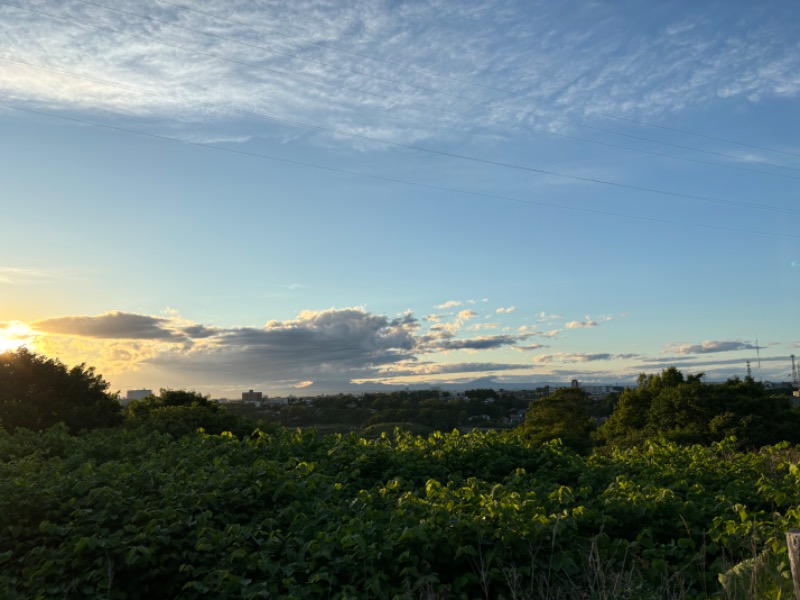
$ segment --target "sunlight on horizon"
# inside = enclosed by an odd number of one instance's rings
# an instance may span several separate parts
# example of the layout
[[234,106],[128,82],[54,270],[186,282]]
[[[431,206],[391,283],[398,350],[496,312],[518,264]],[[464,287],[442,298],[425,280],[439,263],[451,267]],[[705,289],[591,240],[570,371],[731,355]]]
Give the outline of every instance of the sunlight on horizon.
[[34,337],[34,333],[28,325],[19,321],[11,321],[0,329],[0,353],[14,351],[24,346],[34,351],[33,343]]

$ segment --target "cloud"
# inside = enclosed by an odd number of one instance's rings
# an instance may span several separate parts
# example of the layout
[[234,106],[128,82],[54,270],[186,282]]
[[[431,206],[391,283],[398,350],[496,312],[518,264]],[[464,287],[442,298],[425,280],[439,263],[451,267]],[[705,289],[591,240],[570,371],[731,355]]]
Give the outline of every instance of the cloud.
[[509,314],[515,311],[516,307],[512,306],[510,307],[504,308],[500,308],[496,309],[496,313],[499,314]]
[[598,324],[594,321],[588,319],[584,321],[571,321],[565,324],[566,329],[585,328],[596,327]]
[[84,316],[72,316],[48,319],[33,323],[33,327],[37,330],[45,333],[94,338],[113,339],[136,339],[176,341],[181,339],[185,339],[186,335],[180,334],[168,327],[169,319],[115,311],[111,311],[94,317]]
[[542,337],[548,338],[552,338],[556,337],[560,333],[560,329],[556,329],[538,334]]
[[705,341],[699,344],[679,343],[681,342],[670,344],[667,348],[669,352],[674,352],[678,354],[702,354],[737,351],[744,350],[757,350],[758,347],[748,342],[736,341]]
[[47,283],[54,280],[63,280],[72,278],[63,273],[50,270],[34,268],[6,267],[0,267],[0,284],[15,285],[26,285]]
[[460,321],[465,321],[477,317],[478,313],[472,310],[466,309],[468,310],[463,310],[458,313],[457,318]]
[[395,377],[421,377],[450,374],[473,373],[485,373],[501,371],[523,370],[528,369],[528,365],[509,363],[472,362],[466,363],[439,363],[428,361],[416,363],[401,363],[387,366],[381,369],[382,376]]
[[[133,0],[115,4],[150,20],[91,6],[48,2],[46,12],[108,29],[99,29],[39,15],[17,8],[5,7],[0,31],[7,53],[43,65],[125,83],[129,89],[8,63],[0,67],[0,90],[22,104],[167,119],[178,117],[188,125],[202,124],[204,131],[191,134],[196,139],[240,139],[253,134],[254,119],[187,99],[263,113],[405,142],[425,138],[450,139],[462,131],[471,136],[479,126],[495,137],[506,135],[517,125],[559,129],[549,118],[585,117],[595,111],[635,118],[667,114],[721,97],[748,99],[796,98],[800,92],[798,44],[790,26],[798,18],[793,3],[782,3],[772,11],[749,9],[723,15],[717,3],[696,3],[688,8],[676,5],[661,11],[655,27],[635,28],[648,15],[645,3],[622,12],[601,3],[542,3],[534,8],[492,2],[469,5],[445,2],[388,4],[359,0],[348,2],[256,2],[229,0],[223,10],[209,12],[237,20],[239,24],[158,3]],[[290,37],[277,37],[249,28],[248,24],[291,23]],[[430,111],[430,106],[445,108],[447,97],[461,96],[457,112]],[[502,103],[492,102],[496,95],[481,86],[514,91]],[[343,136],[328,132],[325,142],[341,142]],[[197,52],[213,53],[228,60],[210,60]],[[461,79],[475,81],[467,95]],[[129,86],[164,92],[158,96]],[[337,50],[358,48],[358,55]]]
[[532,344],[534,345],[520,346],[514,346],[514,349],[521,352],[534,351],[548,346],[541,344]]
[[532,360],[536,363],[546,364],[555,362],[566,363],[583,363],[600,361],[623,360],[627,360],[640,357],[636,354],[622,354],[600,353],[556,353],[554,354],[537,356]]
[[482,330],[487,329],[491,330],[499,328],[499,323],[475,323],[477,324],[470,325],[467,329],[471,331],[478,331]]
[[358,308],[346,308],[317,311],[302,311],[297,318],[285,321],[271,320],[262,327],[242,327],[216,330],[212,337],[186,351],[174,348],[153,358],[149,363],[155,367],[199,377],[232,381],[266,381],[283,380],[312,381],[336,379],[343,382],[375,373],[380,366],[414,358],[417,341],[414,331],[419,327],[418,321],[409,313],[393,319]]
[[550,321],[562,318],[562,315],[558,314],[549,314],[543,311],[541,312],[540,312],[538,316],[540,321]]
[[306,381],[302,381],[297,383],[292,386],[293,387],[297,389],[301,389],[309,387],[313,385],[315,383],[312,381],[308,380]]
[[180,332],[193,339],[202,339],[212,337],[219,334],[220,330],[216,328],[213,328],[202,325],[191,325],[180,328]]
[[454,339],[442,340],[436,345],[436,349],[441,350],[490,350],[517,343],[521,336],[505,335],[496,335],[494,336],[483,336],[467,339]]
[[462,302],[457,300],[451,300],[439,305],[435,305],[434,308],[441,310],[457,307],[462,305]]

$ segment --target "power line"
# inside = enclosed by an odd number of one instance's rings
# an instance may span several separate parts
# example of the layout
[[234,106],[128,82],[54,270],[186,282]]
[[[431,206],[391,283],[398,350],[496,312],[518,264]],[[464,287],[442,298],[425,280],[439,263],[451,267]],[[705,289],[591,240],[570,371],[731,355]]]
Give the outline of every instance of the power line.
[[257,158],[337,173],[435,190],[456,193],[490,199],[596,214],[614,217],[700,228],[768,236],[773,236],[800,239],[800,235],[775,232],[768,232],[704,224],[697,224],[673,220],[624,214],[579,207],[573,207],[547,202],[479,192],[424,183],[321,165],[312,163],[219,146],[207,143],[184,140],[178,138],[107,124],[30,109],[0,104],[0,108],[28,113],[145,137],[155,139],[220,151],[232,154]]
[[[197,13],[215,19],[258,31],[264,32],[299,41],[364,59],[400,67],[435,77],[445,79],[511,95],[522,96],[520,92],[486,85],[474,80],[463,79],[424,69],[401,62],[384,59],[369,55],[348,50],[334,45],[316,41],[300,36],[286,33],[275,29],[252,25],[238,20],[213,14],[196,8],[163,0],[155,0],[157,3]],[[640,125],[676,132],[697,137],[795,157],[800,157],[800,154],[715,136],[627,117],[616,115],[593,109],[571,106],[575,108],[609,118],[634,123]],[[552,102],[548,102],[551,106],[555,106]]]
[[[89,0],[73,0],[81,3],[132,16],[171,27],[181,29],[209,37],[283,56],[292,58],[364,76],[463,101],[495,109],[499,108],[512,111],[525,116],[536,116],[557,123],[561,123],[599,132],[675,148],[721,157],[742,163],[740,158],[732,155],[700,149],[695,147],[672,143],[632,134],[607,129],[561,118],[547,116],[530,109],[522,109],[450,93],[394,79],[379,76],[290,53],[279,51],[263,46],[203,31],[193,28],[168,22],[149,16],[93,2]],[[88,26],[106,29],[122,34],[157,41],[152,38],[144,36],[137,36],[108,27],[91,25]],[[795,169],[761,160],[750,160],[745,162],[762,164],[779,168]],[[38,12],[3,1],[0,4],[4,4],[32,12]],[[80,21],[58,17],[54,18],[68,20],[85,25]],[[332,84],[328,84],[345,89],[352,89]],[[219,54],[214,57],[226,59]],[[37,13],[52,16],[46,13]],[[246,64],[240,61],[232,61]]]
[[304,122],[287,119],[262,113],[227,107],[203,101],[198,101],[114,81],[76,74],[71,72],[33,65],[28,63],[0,58],[0,61],[15,64],[20,64],[82,79],[155,95],[218,109],[247,115],[280,123],[288,126],[334,133],[385,145],[493,166],[549,175],[586,182],[661,195],[769,211],[800,214],[800,210],[773,206],[747,203],[710,197],[622,183],[575,175],[544,169],[449,152],[426,147],[403,143]]
[[[250,67],[305,82],[324,85],[391,100],[398,98],[377,92],[344,86],[267,67],[248,62],[231,59],[219,54],[204,52],[147,37],[120,31],[116,29],[82,22],[68,18],[14,6],[23,10],[51,18],[76,24],[80,26],[106,30],[137,39],[141,39],[194,54]],[[539,129],[515,123],[505,123],[515,128],[536,133],[568,139],[654,156],[687,162],[756,173],[765,175],[797,179],[797,176],[738,165],[715,162],[647,150],[558,132]],[[465,117],[471,119],[475,118],[475,114],[414,102],[406,105]],[[22,61],[16,63],[47,70],[51,68]],[[763,164],[794,171],[800,171],[800,169],[769,163]],[[497,119],[484,117],[479,120],[488,123],[498,123]],[[52,71],[78,76],[68,71]],[[0,0],[0,4],[12,5]],[[104,80],[97,80],[108,83],[114,83]],[[8,62],[16,62],[4,58]]]
[[710,135],[683,129],[617,115],[615,115],[592,109],[582,109],[588,112],[594,113],[607,118],[629,122],[653,128],[675,132],[700,138],[726,143],[737,145],[753,149],[771,152],[793,157],[800,157],[800,153],[796,153],[763,146]]

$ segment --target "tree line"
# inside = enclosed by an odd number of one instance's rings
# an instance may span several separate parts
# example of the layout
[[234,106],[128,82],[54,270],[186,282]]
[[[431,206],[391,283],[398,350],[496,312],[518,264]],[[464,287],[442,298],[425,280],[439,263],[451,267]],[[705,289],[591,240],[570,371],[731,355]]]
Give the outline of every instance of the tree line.
[[[363,428],[393,422],[421,424],[433,430],[451,430],[475,414],[493,417],[525,405],[529,402],[491,390],[474,390],[469,399],[432,398],[427,391],[388,394],[342,395],[318,398],[312,407],[290,405],[274,416],[267,412],[237,414],[198,392],[166,389],[122,408],[102,377],[85,364],[69,368],[61,362],[24,349],[0,354],[0,426],[10,432],[20,428],[42,431],[62,421],[73,435],[97,428],[143,427],[178,437],[201,429],[214,435],[228,430],[238,437],[249,435],[257,426],[263,431],[283,425],[311,426],[317,418],[348,421],[356,415]],[[634,447],[654,438],[682,444],[708,444],[734,437],[742,448],[754,448],[785,441],[800,444],[800,409],[792,404],[790,395],[770,389],[752,379],[734,377],[721,384],[704,383],[702,374],[686,375],[672,366],[658,374],[640,375],[636,385],[602,400],[592,399],[582,388],[564,388],[531,401],[523,423],[516,430],[532,442],[543,443],[559,438],[563,444],[585,454],[601,447]]]
[[786,391],[771,390],[749,376],[744,379],[733,377],[723,383],[713,384],[703,382],[703,374],[685,375],[675,367],[670,367],[658,374],[640,375],[636,386],[627,388],[617,397],[612,396],[600,404],[579,388],[561,388],[551,396],[531,403],[521,430],[530,440],[544,442],[557,438],[574,449],[585,452],[598,447],[632,447],[641,445],[649,440],[657,439],[683,444],[709,444],[733,437],[742,448],[755,448],[784,441],[800,444],[800,407],[795,406]]

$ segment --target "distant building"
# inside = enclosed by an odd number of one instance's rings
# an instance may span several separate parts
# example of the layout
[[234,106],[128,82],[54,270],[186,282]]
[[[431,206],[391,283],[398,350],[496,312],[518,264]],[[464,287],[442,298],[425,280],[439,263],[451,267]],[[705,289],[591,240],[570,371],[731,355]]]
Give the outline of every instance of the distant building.
[[247,402],[252,402],[261,401],[263,398],[263,392],[256,392],[251,389],[248,391],[242,393],[242,401]]
[[136,400],[140,400],[148,396],[152,395],[152,390],[146,389],[141,389],[137,390],[127,390],[125,399],[119,399],[119,401],[122,406],[126,406],[132,401]]

